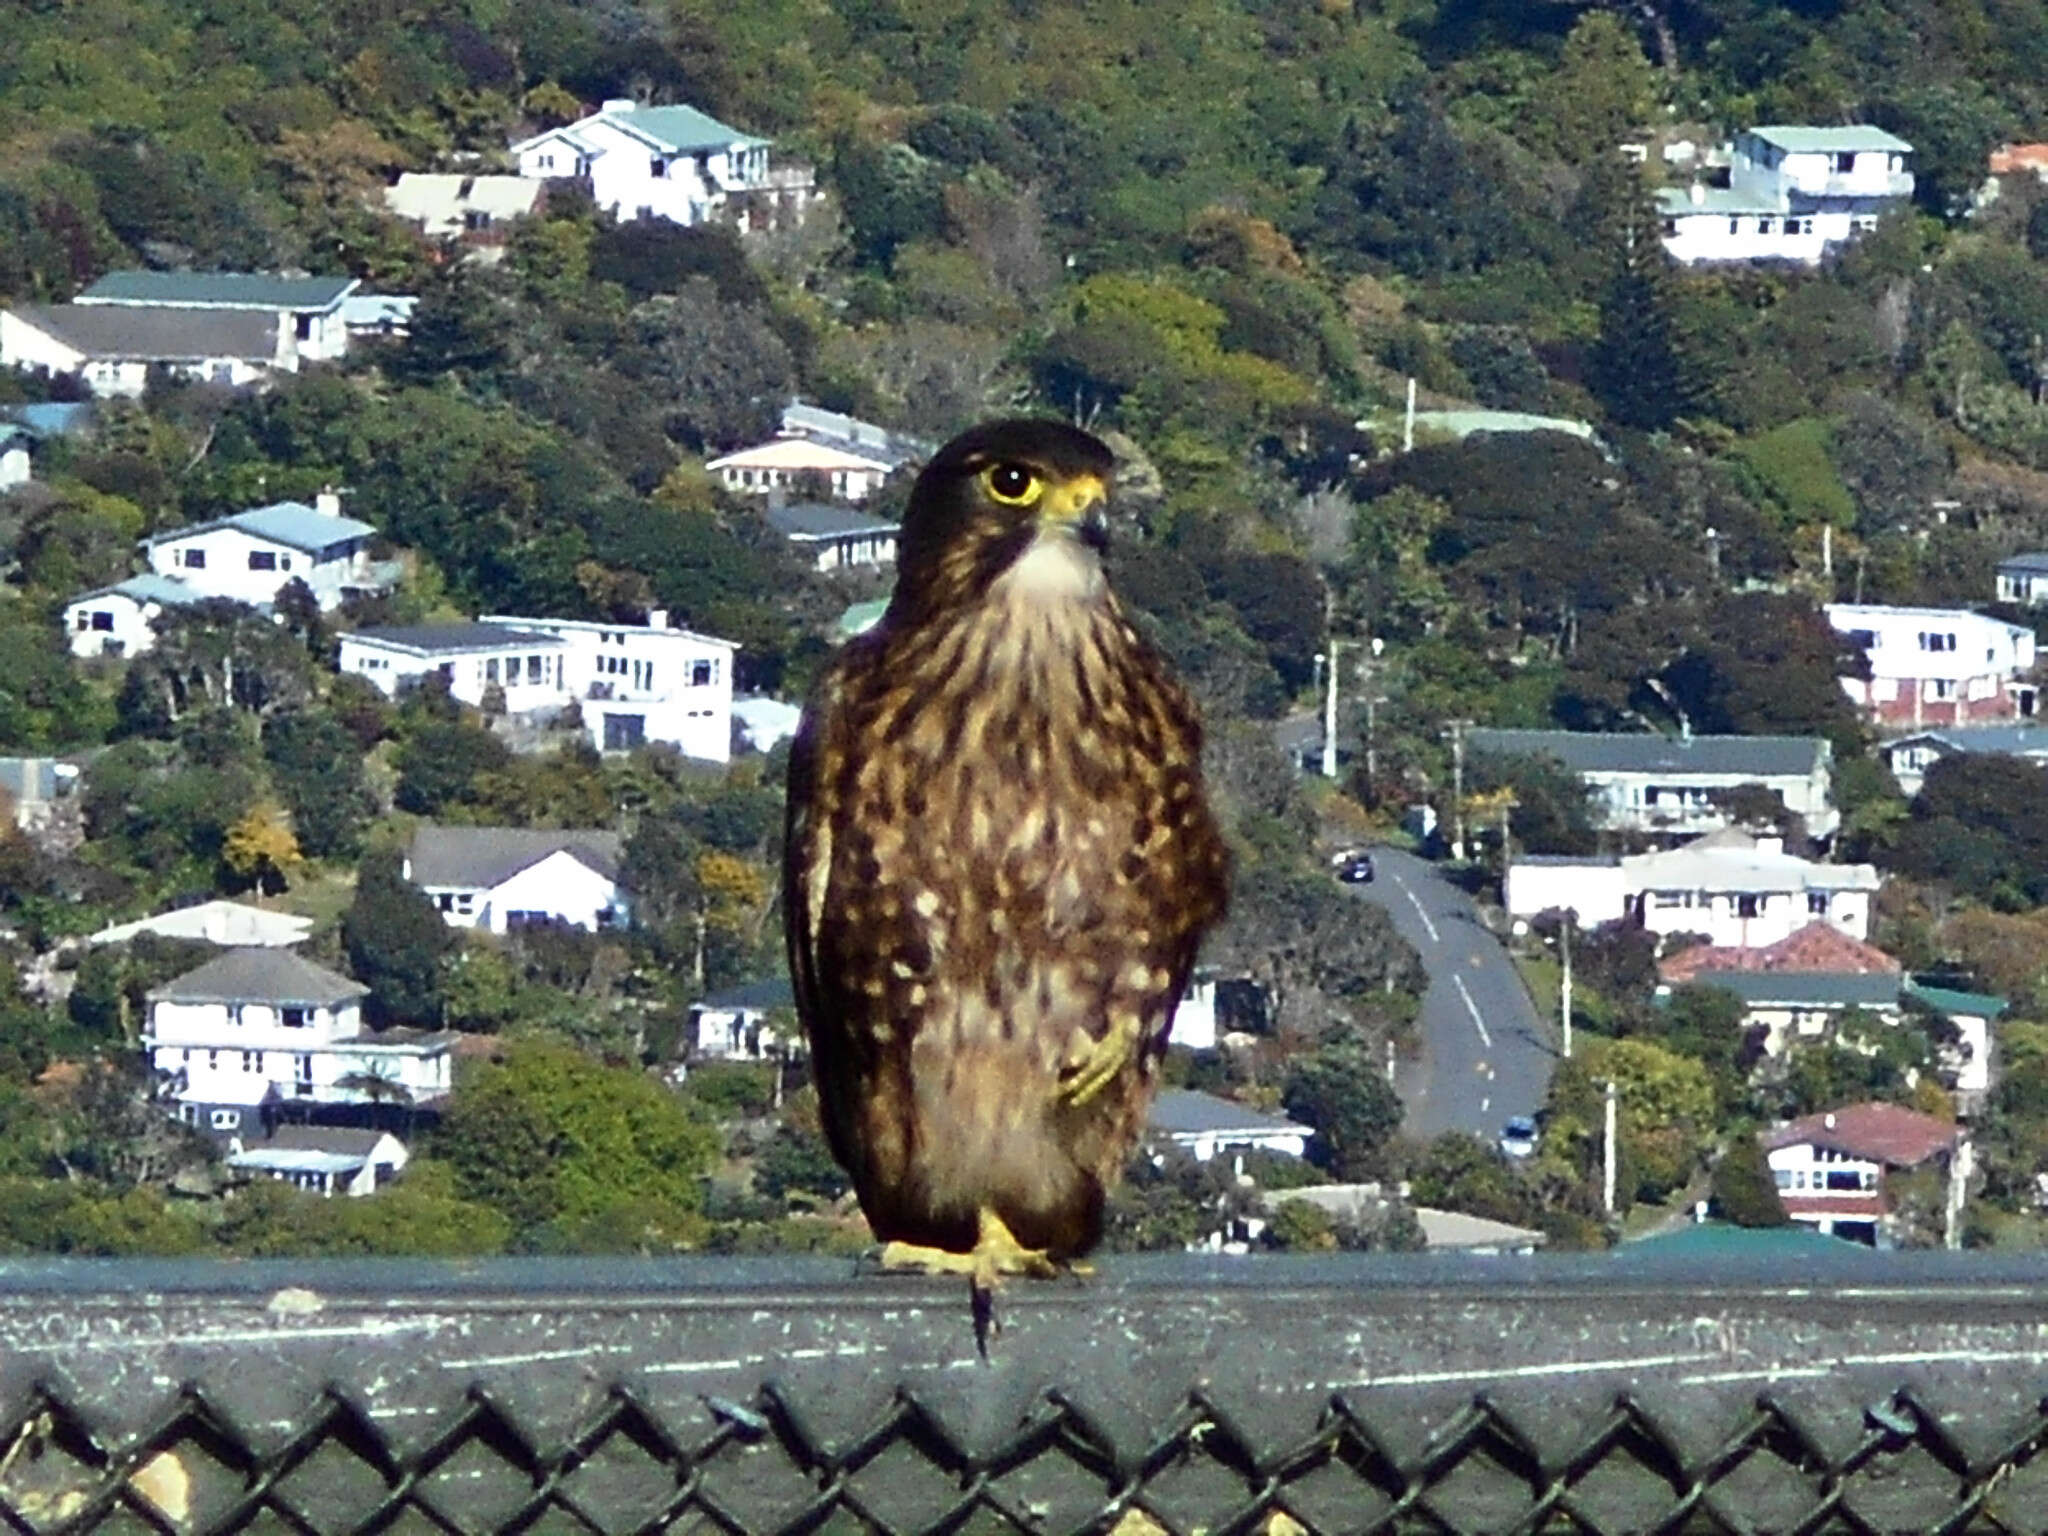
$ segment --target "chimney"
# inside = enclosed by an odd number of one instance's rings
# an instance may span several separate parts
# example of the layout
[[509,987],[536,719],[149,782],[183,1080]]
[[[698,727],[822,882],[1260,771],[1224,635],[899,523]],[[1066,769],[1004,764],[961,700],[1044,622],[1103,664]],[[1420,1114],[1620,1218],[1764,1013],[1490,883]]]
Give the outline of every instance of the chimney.
[[647,617],[647,627],[652,630],[660,630],[669,628],[669,611],[664,608],[655,608],[649,610]]
[[1758,835],[1754,840],[1754,847],[1757,852],[1765,854],[1782,854],[1784,850],[1784,840],[1782,835]]
[[1688,197],[1691,204],[1698,206],[1704,204],[1706,188],[1702,182],[1696,180],[1690,183],[1688,190]]
[[331,487],[323,487],[316,495],[314,503],[316,511],[324,515],[336,517],[341,516],[341,501],[339,492]]

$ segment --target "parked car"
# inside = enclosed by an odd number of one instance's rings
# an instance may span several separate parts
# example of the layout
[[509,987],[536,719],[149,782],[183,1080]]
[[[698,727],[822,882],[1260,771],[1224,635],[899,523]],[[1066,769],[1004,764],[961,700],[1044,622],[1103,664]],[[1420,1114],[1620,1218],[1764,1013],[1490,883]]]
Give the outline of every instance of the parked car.
[[1337,878],[1346,883],[1370,883],[1375,877],[1374,863],[1370,854],[1361,850],[1341,854],[1335,862],[1334,867]]
[[1512,1159],[1523,1159],[1535,1155],[1541,1135],[1533,1118],[1526,1116],[1514,1116],[1505,1122],[1498,1144],[1502,1153]]

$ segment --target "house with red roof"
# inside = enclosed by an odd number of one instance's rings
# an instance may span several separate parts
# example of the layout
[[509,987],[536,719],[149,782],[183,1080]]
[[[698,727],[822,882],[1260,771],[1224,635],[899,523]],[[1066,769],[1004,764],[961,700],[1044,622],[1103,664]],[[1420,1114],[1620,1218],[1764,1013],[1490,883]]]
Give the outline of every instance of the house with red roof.
[[1878,948],[1823,920],[1812,921],[1772,944],[1751,948],[1705,944],[1683,948],[1658,962],[1660,979],[1668,986],[1682,985],[1707,972],[1811,973],[1897,976],[1901,969],[1899,962]]
[[1884,1188],[1885,1174],[1935,1164],[1948,1166],[1953,1178],[1966,1182],[1973,1168],[1973,1151],[1966,1133],[1955,1124],[1893,1104],[1871,1102],[1847,1106],[1795,1120],[1763,1135],[1766,1155],[1786,1211],[1792,1220],[1829,1234],[1877,1246],[1888,1242],[1890,1208]]

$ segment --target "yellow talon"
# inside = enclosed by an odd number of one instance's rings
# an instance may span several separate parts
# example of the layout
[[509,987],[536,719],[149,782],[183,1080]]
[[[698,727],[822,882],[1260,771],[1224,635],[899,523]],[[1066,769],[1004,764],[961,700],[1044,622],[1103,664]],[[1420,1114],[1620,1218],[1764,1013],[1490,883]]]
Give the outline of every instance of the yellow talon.
[[1056,1278],[1062,1270],[1043,1250],[1025,1248],[996,1213],[983,1207],[978,1213],[978,1239],[973,1251],[964,1253],[893,1241],[883,1247],[879,1262],[885,1270],[912,1270],[926,1273],[963,1274],[969,1276],[972,1316],[977,1348],[984,1359],[988,1358],[990,1337],[1001,1328],[994,1308],[994,1296],[1002,1275],[1022,1275],[1038,1278]]
[[1086,1057],[1063,1075],[1059,1092],[1074,1107],[1083,1107],[1117,1079],[1135,1058],[1139,1037],[1139,1027],[1135,1019],[1121,1017],[1113,1020],[1107,1033],[1092,1045]]

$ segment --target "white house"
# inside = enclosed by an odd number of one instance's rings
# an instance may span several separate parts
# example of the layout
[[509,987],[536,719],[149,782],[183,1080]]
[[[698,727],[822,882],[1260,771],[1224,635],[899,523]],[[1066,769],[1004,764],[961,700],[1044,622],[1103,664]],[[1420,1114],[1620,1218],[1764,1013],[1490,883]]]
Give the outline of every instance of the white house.
[[0,493],[28,483],[32,476],[32,456],[33,434],[26,428],[14,423],[0,423]]
[[2036,688],[2027,678],[2036,663],[2036,642],[2032,629],[1966,610],[1835,603],[1824,607],[1830,625],[1863,651],[1869,662],[1870,678],[1840,678],[1845,693],[1869,716],[1884,725],[1960,724],[1969,721],[2006,719],[2034,713]]
[[1938,761],[1951,756],[1985,754],[2018,756],[2048,768],[2048,725],[2031,720],[1992,724],[1941,727],[1914,731],[1879,743],[1876,750],[1889,767],[1901,791],[1909,797],[1918,793],[1928,770]]
[[568,701],[564,643],[557,637],[499,623],[463,623],[370,627],[342,634],[339,645],[338,671],[367,678],[386,694],[395,696],[403,685],[436,673],[447,682],[451,697],[480,708],[489,689],[501,690],[508,714],[521,715],[559,709]]
[[490,265],[501,259],[505,243],[517,221],[534,216],[544,204],[546,181],[515,175],[484,175],[404,173],[383,194],[384,205],[392,215],[414,225],[427,241],[455,240],[468,249],[470,259]]
[[1213,1050],[1217,1047],[1218,1033],[1216,1002],[1216,978],[1211,974],[1199,971],[1193,975],[1171,1018],[1167,1043],[1195,1050]]
[[511,146],[520,177],[532,180],[587,178],[596,206],[620,220],[658,218],[684,225],[699,225],[731,208],[746,224],[757,211],[769,217],[771,202],[789,192],[798,198],[788,211],[801,217],[804,189],[778,185],[769,173],[769,141],[740,132],[689,106],[643,106],[629,99],[606,100],[598,112],[570,124],[552,128]]
[[64,609],[64,626],[71,654],[78,657],[131,656],[146,653],[155,644],[154,620],[168,608],[184,606],[200,601],[201,595],[180,581],[151,572],[73,598]]
[[1254,1110],[1217,1096],[1193,1090],[1168,1088],[1161,1091],[1151,1107],[1147,1126],[1153,1136],[1186,1150],[1196,1161],[1205,1162],[1224,1152],[1268,1151],[1296,1157],[1303,1156],[1313,1129],[1286,1118]]
[[131,922],[110,926],[89,935],[86,942],[93,946],[127,942],[145,933],[165,938],[201,941],[224,947],[287,948],[303,941],[311,932],[313,919],[293,914],[262,909],[242,903],[221,899],[160,913]]
[[376,531],[371,525],[340,515],[338,495],[323,491],[312,507],[289,501],[246,510],[227,517],[159,534],[142,543],[153,572],[179,581],[200,597],[225,598],[259,607],[272,603],[282,587],[295,578],[309,586],[323,611],[335,610],[353,592],[380,590],[390,584],[392,572],[369,560],[369,544]]
[[845,501],[859,502],[879,488],[897,466],[872,452],[851,449],[832,443],[794,437],[779,437],[768,442],[711,460],[705,465],[730,489],[744,493],[765,495],[816,486]]
[[562,924],[595,931],[624,925],[629,913],[628,899],[619,882],[622,845],[618,833],[595,830],[545,830],[458,826],[422,826],[416,830],[402,867],[404,877],[425,890],[450,926],[480,929],[501,935],[523,927]]
[[1511,863],[1505,884],[1509,916],[1523,922],[1547,911],[1574,911],[1580,928],[1629,918],[1657,935],[1702,934],[1710,944],[1750,950],[1777,942],[1810,923],[1822,920],[1858,940],[1867,939],[1871,899],[1880,882],[1874,866],[1817,863],[1784,853],[1780,838],[1726,829],[1675,849],[1617,858],[1528,857]]
[[593,744],[601,751],[623,751],[651,743],[667,743],[693,758],[726,763],[731,755],[734,642],[672,625],[667,610],[653,609],[645,625],[485,614],[481,622],[554,638],[561,643],[564,690],[578,704]]
[[75,305],[162,312],[257,314],[267,317],[286,350],[299,360],[328,360],[344,356],[349,341],[342,315],[343,302],[359,288],[359,280],[346,277],[292,277],[255,273],[125,270],[108,273],[77,296]]
[[1954,1173],[1967,1180],[1974,1167],[1973,1147],[1956,1125],[1894,1104],[1862,1103],[1798,1119],[1763,1135],[1766,1155],[1788,1216],[1794,1221],[1840,1237],[1873,1244],[1885,1237],[1889,1207],[1883,1189],[1883,1174],[1894,1169],[1912,1169],[1933,1162],[1952,1163]]
[[807,502],[779,504],[772,499],[764,514],[767,523],[820,572],[893,564],[900,525],[848,508]]
[[1665,249],[1682,264],[1770,259],[1817,265],[1830,248],[1874,228],[1882,214],[1912,197],[1914,181],[1905,164],[1913,146],[1872,126],[1813,127],[1775,125],[1752,128],[1735,137],[1726,189],[1701,184],[1661,190],[1658,199]]
[[408,1147],[388,1131],[331,1126],[277,1125],[267,1137],[233,1135],[227,1140],[225,1161],[232,1170],[271,1178],[323,1196],[360,1197],[370,1195],[397,1176],[411,1159]]
[[19,305],[0,311],[0,366],[79,378],[96,397],[138,398],[145,393],[152,369],[162,369],[178,377],[237,388],[259,383],[275,371],[296,371],[300,360],[288,332],[273,316],[258,310],[205,311],[157,310],[74,304],[49,306]]
[[1998,601],[2031,606],[2048,601],[2048,552],[2025,552],[2008,557],[1997,564],[1995,576],[1995,595]]
[[453,1034],[400,1028],[365,1034],[359,1006],[368,988],[280,948],[235,948],[147,993],[148,1025],[141,1042],[168,1100],[187,1123],[221,1135],[249,1134],[262,1122],[266,1108],[290,1104],[322,1106],[375,1104],[401,1098],[417,1105],[437,1101],[449,1092]]
[[713,1060],[763,1061],[802,1054],[807,1044],[795,1019],[793,990],[787,977],[777,977],[743,984],[705,997],[690,1007],[690,1046],[692,1057]]
[[1674,738],[1648,733],[1604,733],[1545,730],[1474,729],[1464,738],[1471,753],[1500,757],[1550,758],[1580,777],[1592,793],[1589,803],[1597,827],[1670,841],[1691,838],[1728,826],[1728,815],[1711,797],[1753,783],[1775,793],[1785,808],[1803,819],[1809,836],[1826,840],[1839,827],[1839,814],[1831,802],[1832,747],[1820,737],[1686,735]]

